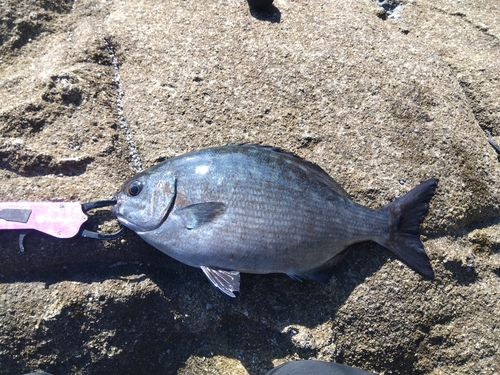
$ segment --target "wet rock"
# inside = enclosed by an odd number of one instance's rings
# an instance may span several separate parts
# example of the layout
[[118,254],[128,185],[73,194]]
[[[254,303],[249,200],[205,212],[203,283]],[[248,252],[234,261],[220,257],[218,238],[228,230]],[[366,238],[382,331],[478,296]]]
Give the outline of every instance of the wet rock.
[[[498,138],[499,11],[492,4],[436,2],[378,2],[396,5],[398,18],[381,17],[377,2],[291,2],[276,0],[269,14],[256,16],[245,1],[95,2],[8,2],[0,11],[0,196],[2,200],[70,200],[82,202],[110,198],[126,177],[159,161],[198,148],[234,142],[266,143],[293,151],[327,170],[361,204],[377,208],[404,194],[421,181],[434,176],[441,180],[422,229],[424,245],[437,275],[435,281],[424,281],[382,248],[371,243],[355,245],[338,266],[329,285],[292,281],[283,275],[242,275],[242,295],[232,303],[222,299],[210,286],[200,271],[169,259],[130,232],[115,241],[99,242],[82,238],[61,240],[34,233],[25,238],[26,253],[19,253],[16,232],[0,233],[0,373],[19,374],[37,370],[59,374],[138,372],[196,374],[261,374],[292,358],[329,360],[385,374],[499,373],[500,311],[499,197],[500,163],[483,130]],[[109,214],[97,213],[88,224],[91,229],[113,231],[116,225]]]

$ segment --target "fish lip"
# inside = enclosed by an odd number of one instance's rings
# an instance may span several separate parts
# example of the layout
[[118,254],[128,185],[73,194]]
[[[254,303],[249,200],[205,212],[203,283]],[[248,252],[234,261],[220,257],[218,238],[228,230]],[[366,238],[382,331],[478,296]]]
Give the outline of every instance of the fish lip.
[[149,231],[131,222],[124,217],[118,212],[117,213],[115,207],[113,207],[112,211],[115,216],[120,224],[132,230],[137,233],[143,233]]
[[117,219],[122,225],[135,231],[137,229],[132,229],[135,228],[139,228],[138,226],[134,225],[123,216],[119,211],[120,207],[123,202],[122,193],[118,192],[113,195],[113,199],[117,202],[114,206],[111,207],[111,212],[115,215]]
[[111,207],[111,211],[114,215],[118,217],[119,215],[119,213],[117,211],[121,205],[122,201],[121,196],[122,195],[118,192],[113,195],[112,200],[116,201],[116,204]]

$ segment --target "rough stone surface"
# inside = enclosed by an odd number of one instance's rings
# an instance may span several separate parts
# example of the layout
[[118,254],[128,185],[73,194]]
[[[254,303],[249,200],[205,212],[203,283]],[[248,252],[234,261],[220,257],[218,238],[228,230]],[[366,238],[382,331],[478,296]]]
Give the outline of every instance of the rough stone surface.
[[[375,208],[388,203],[431,176],[441,180],[421,234],[436,273],[435,281],[424,281],[384,249],[370,243],[353,246],[328,285],[293,281],[282,275],[242,275],[242,296],[229,303],[211,288],[200,271],[171,260],[129,232],[116,241],[100,242],[81,238],[63,241],[36,233],[26,236],[26,253],[18,252],[16,231],[0,233],[0,374],[21,374],[39,369],[56,374],[262,374],[286,360],[305,358],[335,361],[386,374],[490,374],[500,372],[500,169],[499,158],[483,131],[488,130],[498,142],[500,134],[500,1],[363,1],[275,0],[268,12],[250,11],[246,0],[100,1],[0,0],[0,200],[69,200],[82,202],[110,198],[123,181],[139,169],[189,150],[235,142],[265,143],[290,150],[324,167],[359,203]],[[117,228],[107,211],[97,212],[89,227],[109,231]]]

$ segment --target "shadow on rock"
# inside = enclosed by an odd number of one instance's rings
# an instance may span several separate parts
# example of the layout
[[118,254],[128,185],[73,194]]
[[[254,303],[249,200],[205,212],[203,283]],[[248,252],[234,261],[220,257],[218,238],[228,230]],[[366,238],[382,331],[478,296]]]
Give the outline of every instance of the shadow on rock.
[[[30,252],[20,254],[33,266],[39,261],[40,272],[22,272],[5,277],[0,281],[12,283],[21,282],[18,288],[39,288],[28,283],[44,282],[45,286],[40,293],[45,301],[32,314],[41,314],[29,335],[18,327],[9,333],[8,351],[21,353],[21,357],[1,356],[0,361],[12,372],[26,372],[28,363],[46,363],[48,357],[56,357],[44,370],[54,373],[70,374],[76,369],[94,374],[125,373],[141,373],[144,368],[154,373],[181,371],[189,358],[212,358],[219,356],[239,360],[250,374],[260,374],[274,367],[271,359],[295,355],[305,358],[317,355],[319,349],[303,331],[301,327],[312,329],[331,321],[354,289],[386,262],[388,254],[377,251],[375,257],[370,244],[360,245],[338,265],[333,279],[326,285],[308,281],[298,282],[283,275],[242,275],[242,295],[233,301],[224,300],[211,286],[201,271],[177,262],[145,244],[134,244],[135,234],[129,234],[123,238],[132,249],[139,249],[145,252],[132,251],[133,257],[122,255],[130,260],[108,264],[119,253],[113,252],[113,257],[100,257],[107,249],[89,249],[90,242],[81,243],[84,239],[65,242],[35,234],[30,240],[38,243],[47,262],[68,252],[72,256],[52,262],[50,268],[39,255],[36,261],[30,258],[36,250],[31,242],[26,245]],[[77,252],[83,252],[95,259],[93,263],[78,264]],[[53,272],[55,264],[70,264]],[[15,241],[16,237],[11,234],[5,239]],[[13,315],[19,307],[11,306]],[[22,302],[22,309],[31,310]],[[365,262],[367,257],[373,258],[371,262]],[[55,240],[61,245],[54,248]]]
[[[159,258],[166,259],[162,254],[142,241],[135,233],[127,230],[122,237],[114,240],[104,241],[80,237],[76,237],[69,239],[60,239],[35,231],[29,231],[24,240],[25,251],[21,252],[19,245],[19,239],[20,231],[11,230],[2,232],[2,239],[0,243],[0,252],[2,259],[0,263],[0,282],[7,278],[10,282],[23,281],[42,281],[41,276],[45,272],[90,266],[118,264],[122,262],[139,261],[146,263],[151,262],[157,262]],[[97,223],[92,223],[96,216],[101,218],[101,214],[89,216],[89,223],[85,223],[85,228],[97,231]],[[101,228],[98,232],[104,232]],[[116,229],[110,229],[111,233]]]
[[[326,285],[311,281],[297,282],[283,274],[261,275],[242,274],[241,296],[228,302],[215,291],[200,270],[179,264],[181,278],[175,277],[175,282],[180,283],[173,288],[178,291],[176,300],[180,311],[194,320],[188,327],[198,339],[198,345],[193,345],[189,358],[213,358],[219,356],[233,358],[241,362],[250,374],[260,374],[273,368],[272,359],[296,355],[302,358],[316,357],[320,351],[318,343],[312,342],[306,331],[313,330],[334,320],[338,310],[345,302],[355,288],[376,271],[387,261],[388,254],[373,255],[370,244],[356,246],[355,251],[348,254],[338,265],[331,281]],[[172,277],[168,282],[162,273],[152,273],[148,275],[166,296],[171,288]],[[373,258],[373,262],[366,262],[367,256]],[[188,283],[183,282],[187,275]],[[186,369],[186,375],[191,370]]]
[[444,267],[453,274],[453,278],[460,284],[458,285],[466,286],[476,282],[478,278],[478,274],[474,267],[470,266],[464,266],[461,261],[453,260],[445,262]]

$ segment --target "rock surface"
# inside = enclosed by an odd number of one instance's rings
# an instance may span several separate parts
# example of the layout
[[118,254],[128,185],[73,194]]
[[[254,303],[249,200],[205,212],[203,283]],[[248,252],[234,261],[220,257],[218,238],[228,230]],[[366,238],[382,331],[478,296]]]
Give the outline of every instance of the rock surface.
[[[369,243],[353,246],[328,285],[293,281],[282,275],[242,275],[242,296],[230,303],[213,291],[199,270],[174,262],[129,232],[120,239],[103,243],[81,238],[63,241],[36,233],[26,236],[26,253],[19,253],[16,232],[0,233],[0,374],[20,374],[40,369],[55,374],[262,374],[285,360],[304,358],[334,361],[385,374],[489,374],[500,372],[500,193],[500,163],[483,130],[500,137],[500,3],[496,1],[301,1],[275,0],[268,12],[250,11],[245,0],[201,1],[63,1],[1,1],[0,13],[0,200],[72,200],[82,202],[110,198],[126,177],[163,159],[198,148],[234,142],[266,143],[290,150],[322,166],[361,204],[377,208],[404,194],[420,181],[435,176],[441,180],[422,230],[424,245],[437,275],[434,281],[424,281],[381,247]],[[90,226],[112,231],[115,223],[101,210]]]

